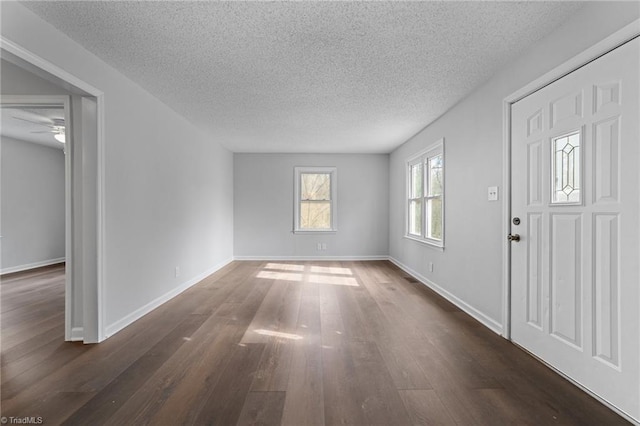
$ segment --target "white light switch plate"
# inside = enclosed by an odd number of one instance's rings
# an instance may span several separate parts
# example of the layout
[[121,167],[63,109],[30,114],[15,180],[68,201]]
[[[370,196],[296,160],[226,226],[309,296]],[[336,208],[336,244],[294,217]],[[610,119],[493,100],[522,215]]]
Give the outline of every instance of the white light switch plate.
[[491,186],[493,187],[488,187],[488,200],[491,201],[497,201],[498,199],[498,187],[496,186]]

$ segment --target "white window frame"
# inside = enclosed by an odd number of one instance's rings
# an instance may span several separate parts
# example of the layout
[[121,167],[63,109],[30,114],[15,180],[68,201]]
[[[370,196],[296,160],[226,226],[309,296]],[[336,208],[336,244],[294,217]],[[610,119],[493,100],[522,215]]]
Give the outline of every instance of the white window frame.
[[[337,232],[337,167],[294,167],[294,233],[305,234],[332,233]],[[301,196],[301,175],[307,173],[330,174],[331,214],[331,225],[329,229],[322,229],[302,228],[300,225],[300,210]]]
[[[405,210],[405,238],[406,238],[444,250],[445,238],[445,221],[446,165],[444,145],[444,138],[441,138],[417,154],[409,158],[405,163],[406,183]],[[428,227],[427,218],[427,200],[437,198],[426,194],[429,187],[428,159],[442,155],[443,167],[443,179],[441,200],[442,202],[442,238],[439,240],[427,237],[427,231]],[[422,206],[421,217],[421,235],[418,235],[410,233],[410,204],[412,200],[411,187],[411,167],[420,163],[422,164],[422,185],[423,190],[420,198]]]

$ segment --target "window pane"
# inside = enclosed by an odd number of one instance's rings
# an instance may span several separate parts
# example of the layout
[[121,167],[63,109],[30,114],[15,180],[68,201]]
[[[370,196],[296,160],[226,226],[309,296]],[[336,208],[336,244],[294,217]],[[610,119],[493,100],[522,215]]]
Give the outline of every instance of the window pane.
[[330,200],[331,198],[330,194],[331,186],[329,173],[301,173],[301,200]]
[[410,176],[411,180],[410,187],[411,185],[411,191],[410,189],[411,194],[410,198],[418,198],[422,197],[423,193],[423,183],[422,162],[411,166]]
[[300,228],[305,229],[331,229],[331,202],[314,202],[304,201],[300,203]]
[[427,200],[427,223],[428,221],[427,237],[433,239],[438,240],[442,240],[442,218],[443,214],[442,205],[442,198],[434,198]]
[[409,204],[409,234],[420,236],[422,233],[422,207],[421,200],[411,200]]
[[580,186],[580,132],[576,133],[558,138],[553,140],[553,153],[552,180],[553,184],[552,203],[581,203]]
[[429,196],[435,196],[442,195],[442,191],[443,171],[443,164],[442,155],[428,159],[429,181]]

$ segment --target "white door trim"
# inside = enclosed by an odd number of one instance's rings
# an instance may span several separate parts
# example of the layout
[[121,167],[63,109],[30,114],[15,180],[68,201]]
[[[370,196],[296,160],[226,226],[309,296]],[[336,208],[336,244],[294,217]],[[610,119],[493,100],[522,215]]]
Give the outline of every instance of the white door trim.
[[[92,305],[96,307],[94,314],[97,330],[83,330],[83,336],[95,336],[89,340],[85,339],[85,343],[96,343],[105,339],[104,324],[104,317],[105,313],[104,306],[104,290],[105,240],[105,177],[104,144],[105,139],[104,130],[104,92],[87,83],[54,64],[1,35],[0,36],[0,47],[11,54],[81,90],[96,98],[97,106],[97,171],[95,169],[97,185],[96,191],[97,205],[96,229],[97,245],[97,275],[95,284],[97,288],[93,292],[97,298]],[[84,285],[94,285],[94,283],[85,283]]]
[[511,272],[511,261],[510,244],[505,237],[511,232],[511,110],[512,104],[559,79],[640,35],[640,19],[634,21],[611,35],[558,66],[545,74],[504,98],[503,103],[503,182],[505,197],[505,202],[503,206],[503,233],[504,237],[503,248],[503,311],[502,315],[503,331],[502,336],[511,341],[511,282],[510,278]]

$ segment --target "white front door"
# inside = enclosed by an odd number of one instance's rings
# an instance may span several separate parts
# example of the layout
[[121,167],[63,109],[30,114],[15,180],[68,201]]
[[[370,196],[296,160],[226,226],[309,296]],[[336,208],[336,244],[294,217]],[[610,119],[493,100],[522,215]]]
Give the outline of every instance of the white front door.
[[519,234],[520,240],[511,242],[512,269],[511,280],[512,340],[614,406],[640,421],[640,163],[639,60],[640,42],[637,38],[514,104],[512,108],[512,235]]

